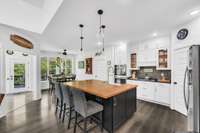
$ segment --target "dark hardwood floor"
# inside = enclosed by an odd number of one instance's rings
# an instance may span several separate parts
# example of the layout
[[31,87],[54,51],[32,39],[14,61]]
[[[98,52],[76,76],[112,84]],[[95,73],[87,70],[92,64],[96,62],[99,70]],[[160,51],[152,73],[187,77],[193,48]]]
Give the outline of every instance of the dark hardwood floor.
[[[0,133],[73,133],[73,126],[69,131],[67,128],[67,119],[63,125],[54,113],[55,109],[54,104],[52,104],[52,97],[45,92],[44,92],[41,100],[32,102],[25,105],[25,106],[21,107],[13,112],[10,112],[7,116],[0,119]],[[123,125],[115,132],[120,133],[172,133],[175,131],[185,131],[187,126],[186,121],[186,117],[180,114],[170,110],[169,108],[151,103],[144,102],[142,101],[138,101],[138,109],[136,113]],[[93,133],[100,133],[100,129],[97,128]],[[80,133],[80,130],[77,130],[77,133]]]

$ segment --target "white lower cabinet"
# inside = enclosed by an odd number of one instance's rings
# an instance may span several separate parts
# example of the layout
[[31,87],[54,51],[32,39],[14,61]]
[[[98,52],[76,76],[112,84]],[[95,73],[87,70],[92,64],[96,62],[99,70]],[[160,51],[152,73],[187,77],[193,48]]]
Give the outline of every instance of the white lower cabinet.
[[156,83],[155,88],[155,101],[156,101],[163,104],[168,105],[170,104],[170,86],[172,85],[168,84],[160,83]]
[[154,85],[150,83],[146,82],[145,82],[141,84],[142,88],[141,86],[141,98],[143,99],[150,100],[154,100],[155,95],[154,92]]
[[144,100],[148,102],[152,102],[164,105],[169,106],[170,102],[170,91],[171,85],[169,84],[163,83],[151,82],[141,81],[131,80],[127,80],[127,83],[130,84],[134,84],[138,85],[137,90],[137,99],[139,99]]

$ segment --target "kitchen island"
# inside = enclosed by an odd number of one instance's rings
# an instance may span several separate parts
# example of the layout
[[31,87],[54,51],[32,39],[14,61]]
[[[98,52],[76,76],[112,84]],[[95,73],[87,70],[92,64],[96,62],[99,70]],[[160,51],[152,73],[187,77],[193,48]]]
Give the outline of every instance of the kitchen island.
[[128,120],[136,111],[136,91],[137,85],[126,84],[120,85],[108,84],[107,82],[96,80],[81,80],[83,81],[79,81],[67,82],[64,84],[72,89],[77,89],[87,94],[87,98],[94,100],[99,103],[100,103],[104,106],[103,117],[103,125],[106,130],[111,133],[115,131],[118,127]]

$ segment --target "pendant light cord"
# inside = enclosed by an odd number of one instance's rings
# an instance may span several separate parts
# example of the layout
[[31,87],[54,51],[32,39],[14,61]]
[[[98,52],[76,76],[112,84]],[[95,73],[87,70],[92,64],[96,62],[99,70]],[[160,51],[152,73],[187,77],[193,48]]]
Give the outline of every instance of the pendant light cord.
[[81,47],[80,51],[83,51],[83,38],[84,40],[83,33],[83,29],[84,25],[80,24],[79,27],[80,27],[81,37],[80,36],[81,43]]

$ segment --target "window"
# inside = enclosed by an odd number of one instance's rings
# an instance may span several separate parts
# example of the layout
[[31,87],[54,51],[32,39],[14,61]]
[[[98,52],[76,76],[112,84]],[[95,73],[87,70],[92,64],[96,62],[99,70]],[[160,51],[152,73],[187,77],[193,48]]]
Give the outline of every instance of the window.
[[26,83],[25,82],[25,77],[26,73],[25,68],[25,64],[14,64],[14,88],[24,88]]
[[41,57],[41,81],[46,81],[48,79],[48,75],[51,75],[63,73],[66,75],[68,75],[72,74],[73,70],[73,68],[72,59],[68,58],[67,59],[58,57]]
[[68,75],[72,74],[72,60],[68,59],[66,59],[63,66],[65,75]]
[[56,58],[51,57],[50,59],[49,57],[49,73],[50,75],[55,74],[56,74],[57,65],[57,61]]
[[46,81],[47,80],[48,72],[48,64],[47,57],[42,57],[41,60],[41,81]]

